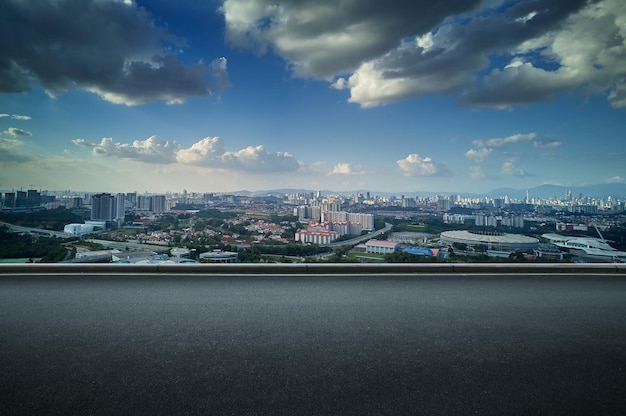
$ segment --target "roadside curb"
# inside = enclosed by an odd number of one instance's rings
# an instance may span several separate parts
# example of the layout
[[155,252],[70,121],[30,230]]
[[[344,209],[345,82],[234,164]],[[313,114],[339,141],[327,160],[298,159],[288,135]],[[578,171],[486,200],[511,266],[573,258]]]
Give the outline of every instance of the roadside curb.
[[308,263],[236,264],[86,264],[82,263],[74,264],[59,263],[47,264],[36,263],[32,264],[0,264],[0,276],[10,274],[168,274],[208,274],[248,274],[253,275],[262,274],[266,275],[299,274],[342,274],[347,275],[370,274],[532,274],[609,274],[626,275],[626,264],[561,264],[472,263],[418,264],[374,264],[330,263],[324,264]]

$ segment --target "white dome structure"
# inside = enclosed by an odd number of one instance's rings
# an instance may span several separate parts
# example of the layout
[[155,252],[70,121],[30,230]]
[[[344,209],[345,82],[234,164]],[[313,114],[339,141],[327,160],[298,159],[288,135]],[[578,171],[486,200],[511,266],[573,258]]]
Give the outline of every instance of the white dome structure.
[[452,245],[455,243],[467,244],[469,246],[473,246],[486,245],[489,249],[500,250],[524,250],[537,248],[540,241],[536,238],[518,234],[503,233],[495,232],[474,232],[463,230],[441,232],[440,240],[443,244]]
[[69,234],[76,235],[88,234],[94,231],[94,225],[92,224],[80,224],[72,223],[74,224],[69,224],[64,226],[64,232]]

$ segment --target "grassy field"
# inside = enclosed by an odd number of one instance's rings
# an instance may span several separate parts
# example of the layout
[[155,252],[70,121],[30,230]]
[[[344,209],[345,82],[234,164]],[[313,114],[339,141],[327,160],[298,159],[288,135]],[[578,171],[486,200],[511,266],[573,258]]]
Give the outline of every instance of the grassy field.
[[369,253],[365,253],[351,252],[346,256],[350,259],[358,260],[379,261],[384,261],[384,255],[375,254]]

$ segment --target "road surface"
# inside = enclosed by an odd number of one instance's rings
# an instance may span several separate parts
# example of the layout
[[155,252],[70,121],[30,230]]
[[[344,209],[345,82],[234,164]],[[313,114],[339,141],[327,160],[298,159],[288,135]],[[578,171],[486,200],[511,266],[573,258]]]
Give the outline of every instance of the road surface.
[[367,234],[362,235],[348,240],[344,240],[327,244],[321,246],[326,246],[333,247],[345,245],[356,245],[362,242],[376,237],[386,232],[391,231],[393,225],[389,223],[385,223],[385,227],[381,229],[373,231]]
[[174,275],[4,275],[0,277],[0,414],[113,415],[121,414],[144,415],[202,414],[221,415],[395,415],[436,414],[525,415],[626,414],[626,277],[622,275],[489,276],[479,275],[362,276]]

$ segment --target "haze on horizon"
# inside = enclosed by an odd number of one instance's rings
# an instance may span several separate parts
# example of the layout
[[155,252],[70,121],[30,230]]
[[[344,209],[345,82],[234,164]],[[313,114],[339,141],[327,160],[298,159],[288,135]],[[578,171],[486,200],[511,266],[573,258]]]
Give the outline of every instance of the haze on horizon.
[[503,187],[523,189],[549,183],[570,186],[626,182],[624,135],[626,124],[626,3],[620,0],[537,0],[533,1],[465,0],[438,2],[415,0],[382,1],[290,0],[150,0],[5,0],[0,8],[0,188],[76,189],[113,192],[172,191],[221,192],[283,188],[348,190],[484,192]]

